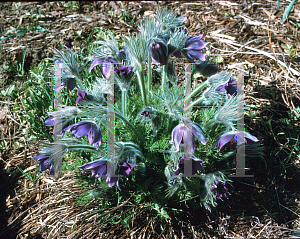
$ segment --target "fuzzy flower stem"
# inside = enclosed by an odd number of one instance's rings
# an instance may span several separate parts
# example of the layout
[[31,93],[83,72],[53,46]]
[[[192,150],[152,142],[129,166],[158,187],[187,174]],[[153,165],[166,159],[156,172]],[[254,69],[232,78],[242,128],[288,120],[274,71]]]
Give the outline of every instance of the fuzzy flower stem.
[[202,88],[208,84],[209,84],[209,82],[205,82],[201,84],[189,94],[186,98],[192,97],[194,95]]
[[167,66],[168,65],[163,65],[163,69],[162,82],[162,92],[164,92],[166,78]]
[[144,73],[143,64],[140,64],[140,69],[136,71],[140,87],[142,97],[144,101],[144,104],[148,106],[147,99],[146,91],[145,88]]
[[84,149],[95,150],[97,149],[93,146],[89,145],[69,145],[71,146],[67,146],[69,150],[72,149]]
[[149,51],[148,56],[148,76],[147,74],[148,78],[148,93],[151,89],[151,56]]
[[122,112],[124,117],[126,117],[127,113],[127,91],[122,91]]
[[191,108],[192,107],[196,104],[206,98],[204,97],[206,96],[203,96],[201,97],[195,101],[191,102],[191,103],[188,107],[187,105],[187,109]]

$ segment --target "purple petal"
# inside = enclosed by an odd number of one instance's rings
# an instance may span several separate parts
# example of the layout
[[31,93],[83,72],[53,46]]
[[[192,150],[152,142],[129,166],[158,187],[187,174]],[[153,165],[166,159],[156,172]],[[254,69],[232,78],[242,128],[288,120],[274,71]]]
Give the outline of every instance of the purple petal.
[[223,134],[220,138],[216,143],[215,146],[217,146],[218,149],[217,150],[218,153],[224,146],[225,145],[232,139],[234,139],[234,136],[237,134],[234,132],[228,132],[230,133]]
[[102,139],[102,135],[100,129],[98,129],[96,125],[92,124],[90,129],[91,129],[89,133],[88,134],[89,143],[91,144],[98,143],[100,140],[100,143]]
[[188,50],[187,52],[187,56],[192,59],[194,60],[198,60],[198,59],[202,61],[205,61],[206,60],[205,57],[204,53],[200,50]]
[[179,49],[178,51],[176,51],[172,54],[177,58],[182,58],[182,55]]
[[109,79],[111,75],[111,71],[113,70],[113,64],[110,64],[112,63],[108,60],[105,60],[102,66],[102,72],[105,78],[108,79]]
[[107,176],[107,180],[106,181],[109,187],[111,187],[115,185],[116,183],[118,188],[120,191],[119,182],[119,177],[111,177]]
[[43,154],[38,154],[32,158],[36,161],[38,161],[42,159],[47,159],[48,157]]
[[199,124],[195,123],[192,123],[192,132],[193,134],[201,144],[206,145],[206,144],[208,141],[208,140],[204,135],[205,133]]
[[85,122],[83,123],[77,127],[75,135],[76,138],[84,136],[88,134],[91,130],[91,123],[87,122]]
[[184,144],[185,147],[190,154],[193,154],[195,150],[194,136],[192,134],[191,130],[187,127],[185,131],[184,132],[183,140]]
[[54,126],[55,124],[54,116],[52,116],[48,118],[44,123],[45,126]]
[[41,161],[40,159],[39,167],[39,171],[44,171],[48,169],[50,169],[51,164],[49,163],[47,163],[47,159],[42,159]]
[[180,124],[173,129],[172,136],[172,140],[175,144],[175,146],[177,150],[178,151],[179,151],[181,142],[183,138],[185,129],[183,124],[182,123]]
[[86,72],[90,73],[93,68],[95,68],[95,67],[103,62],[103,59],[98,58],[96,59],[92,62],[90,69]]

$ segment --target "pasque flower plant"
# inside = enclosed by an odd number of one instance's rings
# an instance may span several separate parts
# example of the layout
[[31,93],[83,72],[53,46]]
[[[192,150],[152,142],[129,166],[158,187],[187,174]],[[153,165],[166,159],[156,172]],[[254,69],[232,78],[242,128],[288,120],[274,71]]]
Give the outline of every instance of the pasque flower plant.
[[[228,72],[222,72],[204,56],[204,48],[210,45],[204,41],[204,35],[192,36],[182,25],[187,18],[176,16],[173,12],[166,9],[158,9],[156,18],[142,20],[139,27],[140,33],[135,36],[122,37],[123,44],[119,43],[112,32],[95,42],[93,49],[81,62],[76,53],[67,47],[60,51],[56,50],[53,60],[67,65],[61,73],[63,81],[72,87],[56,89],[57,90],[76,90],[75,106],[62,108],[56,111],[48,112],[50,116],[45,122],[46,127],[61,124],[62,139],[43,148],[33,159],[39,162],[40,171],[49,170],[51,176],[57,176],[61,170],[62,158],[72,150],[89,150],[94,153],[93,160],[86,158],[81,168],[83,174],[99,179],[102,186],[104,178],[111,191],[115,186],[124,193],[129,186],[133,190],[152,190],[151,187],[155,187],[165,199],[173,195],[184,201],[189,201],[188,195],[198,195],[197,202],[208,209],[216,204],[217,197],[225,198],[230,194],[228,185],[230,181],[223,171],[211,171],[213,162],[216,158],[224,156],[222,148],[226,145],[230,147],[235,143],[235,135],[243,135],[235,127],[237,120],[241,117],[234,106],[243,106],[242,96],[237,95],[236,79]],[[172,60],[172,56],[179,57],[185,56],[192,65],[192,73],[199,72],[207,79],[188,92],[175,81],[167,83],[172,78],[169,74],[176,74]],[[245,139],[237,143],[256,144],[263,142],[246,132]],[[154,84],[152,70],[159,67],[161,84]],[[194,106],[203,104],[213,107],[202,107],[198,113],[191,110]],[[116,142],[111,146],[111,137],[115,137]],[[145,189],[137,184],[149,185]],[[68,78],[73,79],[69,83],[63,80]],[[108,168],[113,167],[113,176]],[[118,84],[113,85],[110,80],[114,80]],[[60,150],[56,150],[60,143],[62,146]],[[81,142],[88,139],[87,144]],[[155,180],[155,184],[148,182]],[[218,106],[217,110],[212,106]]]

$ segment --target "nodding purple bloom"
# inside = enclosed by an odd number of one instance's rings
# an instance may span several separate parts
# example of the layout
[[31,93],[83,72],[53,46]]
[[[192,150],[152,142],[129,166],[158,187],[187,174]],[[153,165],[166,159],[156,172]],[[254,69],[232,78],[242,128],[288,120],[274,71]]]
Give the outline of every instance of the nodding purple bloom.
[[98,151],[98,147],[101,143],[102,139],[102,135],[100,129],[98,129],[96,125],[93,123],[92,122],[80,121],[79,123],[73,124],[69,126],[65,129],[65,132],[71,131],[71,136],[76,137],[76,138],[88,135],[89,143],[94,145],[97,149]]
[[83,91],[80,91],[78,88],[77,90],[77,96],[78,96],[76,100],[76,104],[80,104],[78,103],[83,102],[86,100],[85,97],[87,93]]
[[229,98],[234,94],[238,91],[237,90],[236,81],[231,77],[230,76],[229,80],[224,83],[220,85],[216,88],[216,91],[219,91],[221,93],[225,93],[228,97]]
[[[122,162],[124,163],[118,165],[118,171],[117,169],[116,174],[120,173],[119,174],[124,176],[128,176],[131,170],[135,165],[134,164],[130,164],[126,162]],[[118,189],[121,190],[119,186],[119,177],[110,177],[108,174],[106,181],[109,187],[111,187],[115,185],[117,185]]]
[[148,118],[150,117],[150,115],[148,111],[144,111],[140,114]]
[[[115,185],[117,185],[117,186],[120,191],[119,182],[119,177],[110,177],[107,173],[107,161],[99,160],[88,163],[87,163],[81,166],[81,168],[84,168],[83,173],[91,169],[92,175],[94,177],[99,177],[103,180],[107,175],[107,179],[106,181],[109,187],[111,187]],[[116,176],[119,172],[119,174],[124,176],[128,176],[131,170],[135,165],[134,164],[130,164],[126,162],[122,163],[118,165],[118,169],[116,172]],[[113,165],[110,166],[113,167]]]
[[[217,152],[219,152],[225,145],[229,147],[231,149],[233,145],[237,144],[240,145],[244,143],[247,144],[253,144],[257,142],[262,143],[263,141],[264,140],[259,140],[254,136],[246,132],[238,132],[232,131],[222,135],[218,141],[216,142],[215,146],[217,146]],[[243,135],[245,136],[243,139]]]
[[[102,64],[102,72],[105,78],[108,79],[110,76],[110,72],[111,74],[112,66],[111,67],[110,63],[115,63],[114,66],[115,68],[116,66],[116,64],[120,62],[116,59],[112,57],[108,57],[106,58],[96,58],[92,63],[88,71],[86,72],[90,73],[92,69],[96,67],[97,65]],[[131,67],[121,66],[118,65],[116,69],[113,70],[120,75],[120,72],[126,76],[131,71]],[[118,57],[122,64],[126,60],[126,56],[125,52],[119,52],[118,55]]]
[[211,191],[214,192],[216,192],[216,197],[226,198],[226,191],[228,190],[225,186],[226,182],[219,181],[215,181],[215,185],[217,186],[212,186],[212,187]]
[[196,171],[202,171],[204,170],[202,166],[201,167],[201,163],[205,163],[205,161],[203,161],[193,156],[187,156],[184,158],[180,158],[179,163],[178,161],[177,169],[174,173],[173,176],[177,176],[181,173],[184,174],[184,162],[188,160],[192,159],[192,175],[195,175],[196,173]]
[[175,143],[176,148],[178,152],[180,148],[181,141],[183,141],[185,147],[190,154],[193,154],[195,150],[195,146],[194,137],[195,136],[200,143],[204,145],[208,142],[208,139],[203,135],[206,134],[202,129],[200,125],[194,122],[190,123],[186,125],[182,122],[174,128],[171,135],[172,135],[172,139],[170,142],[171,144]]
[[106,177],[107,171],[107,161],[99,160],[91,162],[85,164],[80,167],[85,169],[81,172],[84,173],[91,169],[92,175],[93,177],[97,177],[103,179]]
[[69,48],[70,49],[71,49],[73,40],[69,38],[69,39],[66,40],[65,46]]
[[186,42],[185,44],[185,48],[181,51],[183,51],[183,53],[190,63],[192,63],[195,61],[193,60],[198,60],[205,61],[205,57],[204,53],[202,53],[201,49],[203,49],[208,43],[202,40],[201,39],[203,35],[201,36],[189,37]]
[[150,54],[152,58],[155,62],[159,63],[162,65],[167,65],[168,57],[168,49],[167,45],[164,41],[157,39],[156,38],[155,42],[150,44]]
[[50,163],[47,163],[48,157],[46,155],[42,154],[38,154],[32,158],[34,159],[34,160],[39,162],[39,171],[44,171],[48,169],[50,173],[50,175],[54,178],[55,173],[54,168]]

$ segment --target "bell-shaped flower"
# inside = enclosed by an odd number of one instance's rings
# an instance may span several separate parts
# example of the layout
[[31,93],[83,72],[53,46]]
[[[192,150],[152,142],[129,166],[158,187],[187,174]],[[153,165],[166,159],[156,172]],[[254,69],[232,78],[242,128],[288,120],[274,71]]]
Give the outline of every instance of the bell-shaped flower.
[[80,121],[79,123],[73,124],[69,126],[65,129],[65,132],[71,131],[71,136],[76,137],[76,138],[88,135],[89,143],[92,144],[98,149],[98,145],[100,145],[102,140],[102,136],[101,132],[94,123],[85,121]]
[[158,63],[162,65],[167,65],[168,59],[168,49],[167,45],[163,40],[157,39],[152,43],[150,45],[150,54],[153,60]]
[[193,154],[195,150],[195,146],[194,137],[195,136],[198,141],[205,146],[208,141],[204,134],[206,134],[202,129],[200,125],[194,122],[190,123],[186,125],[182,122],[174,128],[171,135],[172,135],[172,139],[170,142],[171,144],[175,143],[175,148],[176,146],[177,151],[179,151],[181,142],[183,141],[185,147],[190,154]]
[[48,157],[46,155],[42,154],[38,154],[32,158],[34,159],[34,160],[39,162],[39,171],[44,171],[48,169],[50,173],[51,176],[54,177],[55,173],[53,165],[50,164],[52,163],[47,163]]
[[[107,175],[107,177],[106,181],[109,187],[111,187],[115,185],[117,185],[117,186],[120,191],[119,182],[119,177],[112,177],[108,175],[107,171],[107,167],[108,161],[101,160],[97,160],[89,163],[86,163],[80,167],[84,169],[82,173],[84,173],[89,170],[91,170],[93,178],[94,177],[99,177],[103,180]],[[128,176],[131,170],[136,165],[125,162],[118,164],[118,170],[116,170],[115,174],[117,175],[119,174],[124,176]],[[114,166],[110,163],[109,163],[112,168]]]
[[205,57],[204,53],[202,53],[201,49],[203,49],[208,43],[202,40],[201,39],[203,35],[201,36],[190,37],[186,40],[185,47],[182,51],[183,53],[190,63],[192,63],[195,61],[193,60],[198,60],[205,61]]
[[[135,165],[134,164],[130,164],[126,162],[124,162],[118,165],[118,171],[117,169],[116,174],[119,174],[124,176],[128,176],[131,170]],[[110,177],[108,174],[106,181],[109,187],[111,187],[115,185],[117,185],[118,189],[121,190],[119,186],[119,177]]]
[[177,176],[181,173],[184,174],[184,165],[185,161],[192,159],[192,175],[195,175],[196,173],[196,171],[202,171],[204,170],[201,164],[201,163],[205,163],[205,162],[199,159],[194,156],[185,156],[184,158],[180,158],[179,163],[178,161],[177,169],[174,173],[173,176]]
[[83,173],[88,172],[86,171],[91,170],[92,174],[93,177],[97,177],[103,179],[106,177],[107,173],[107,161],[103,160],[97,160],[95,161],[83,164],[81,167],[81,168],[85,169],[81,172]]
[[[106,57],[98,58],[94,59],[88,71],[86,72],[90,73],[97,65],[102,64],[102,72],[105,78],[107,79],[110,77],[111,71],[113,67],[117,67],[113,70],[118,74],[121,74],[119,73],[125,74],[125,76],[131,71],[131,67],[127,67],[123,65],[119,67],[119,64],[117,63],[124,63],[126,59],[126,53],[124,52],[119,52],[118,55],[120,62],[115,58],[114,57],[110,57],[104,58]],[[111,63],[115,63],[114,64],[112,67]]]
[[220,92],[221,93],[226,94],[228,97],[229,99],[233,94],[237,93],[236,79],[235,81],[231,76],[227,81],[222,84],[219,85],[215,90]]
[[217,152],[219,152],[225,145],[231,149],[235,144],[236,144],[240,145],[244,143],[247,144],[253,144],[257,142],[262,143],[263,141],[264,140],[259,140],[254,136],[246,132],[241,132],[231,131],[222,135],[218,141],[216,142],[215,147],[217,146]]
[[212,186],[212,187],[211,191],[216,193],[216,197],[226,198],[226,191],[228,190],[225,185],[226,183],[227,182],[217,181],[219,180],[215,181],[215,185],[217,186]]

